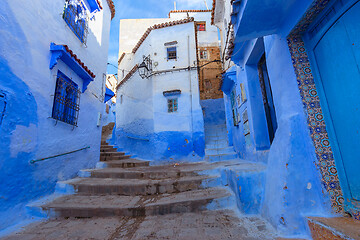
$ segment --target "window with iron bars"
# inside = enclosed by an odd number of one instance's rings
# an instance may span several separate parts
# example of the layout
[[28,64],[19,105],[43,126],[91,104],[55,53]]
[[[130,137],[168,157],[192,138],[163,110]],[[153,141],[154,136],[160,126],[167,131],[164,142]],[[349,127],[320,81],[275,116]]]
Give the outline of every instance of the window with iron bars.
[[168,60],[177,59],[177,51],[176,47],[170,47],[168,48],[167,49],[167,58]]
[[170,113],[177,112],[178,108],[178,99],[176,98],[172,99],[169,99],[167,100],[168,104],[168,113]]
[[77,84],[72,81],[61,72],[59,70],[57,77],[55,93],[52,114],[52,118],[69,124],[77,127],[78,115],[79,114],[80,96],[81,92],[80,92]]
[[82,0],[65,0],[65,5],[63,14],[63,18],[67,24],[74,33],[79,39],[82,43],[86,44],[86,41],[88,29],[88,23],[87,14],[85,9],[81,1]]

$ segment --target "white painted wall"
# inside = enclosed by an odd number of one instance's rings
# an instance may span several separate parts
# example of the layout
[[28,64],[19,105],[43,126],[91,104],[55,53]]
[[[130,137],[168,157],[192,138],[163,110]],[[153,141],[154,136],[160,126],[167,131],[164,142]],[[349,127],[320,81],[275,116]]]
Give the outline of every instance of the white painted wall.
[[206,47],[207,46],[219,46],[218,31],[218,30],[215,26],[211,25],[211,12],[191,12],[185,13],[181,12],[177,13],[178,12],[174,13],[170,13],[170,19],[173,20],[184,19],[188,17],[194,17],[195,21],[204,22],[206,22],[206,31],[198,31],[198,43],[199,47],[202,46]]

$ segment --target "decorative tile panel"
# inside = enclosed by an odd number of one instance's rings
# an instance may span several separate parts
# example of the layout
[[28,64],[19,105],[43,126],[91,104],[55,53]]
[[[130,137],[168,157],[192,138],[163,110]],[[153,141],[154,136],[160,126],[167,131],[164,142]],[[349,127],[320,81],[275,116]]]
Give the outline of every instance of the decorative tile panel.
[[[292,61],[295,71],[300,94],[307,117],[310,134],[315,148],[317,160],[316,165],[321,175],[323,187],[328,193],[330,197],[333,211],[337,213],[341,213],[345,210],[343,208],[344,200],[343,193],[340,185],[338,173],[335,164],[333,151],[330,144],[322,109],[320,105],[320,100],[313,76],[307,51],[303,40],[301,34],[308,30],[309,25],[313,22],[320,12],[326,7],[330,0],[315,0],[298,24],[294,28],[288,38],[288,45],[291,53]],[[352,214],[355,219],[359,219],[359,212],[352,212]]]

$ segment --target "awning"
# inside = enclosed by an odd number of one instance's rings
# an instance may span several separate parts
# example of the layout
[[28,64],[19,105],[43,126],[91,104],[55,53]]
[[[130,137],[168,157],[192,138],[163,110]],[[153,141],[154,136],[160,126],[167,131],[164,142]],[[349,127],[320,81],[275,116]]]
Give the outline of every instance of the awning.
[[227,95],[229,95],[230,94],[233,87],[236,81],[236,70],[232,68],[227,71],[227,72],[223,74],[222,81],[221,90]]
[[50,69],[53,69],[56,64],[57,64],[59,59],[60,59],[79,76],[83,81],[83,87],[82,92],[86,92],[85,91],[90,83],[96,77],[94,73],[88,69],[88,67],[78,58],[76,54],[75,54],[69,49],[67,45],[56,45],[55,43],[51,43],[50,47],[51,55],[50,65]]
[[113,91],[106,87],[105,97],[104,99],[104,103],[105,103],[111,99],[111,98],[115,96],[115,93]]
[[236,38],[236,42],[240,42],[264,36],[273,34],[286,25],[286,21],[291,18],[297,8],[306,8],[311,0],[302,0],[300,1],[294,0],[236,0],[233,3],[233,13],[231,14],[232,24],[233,22]]

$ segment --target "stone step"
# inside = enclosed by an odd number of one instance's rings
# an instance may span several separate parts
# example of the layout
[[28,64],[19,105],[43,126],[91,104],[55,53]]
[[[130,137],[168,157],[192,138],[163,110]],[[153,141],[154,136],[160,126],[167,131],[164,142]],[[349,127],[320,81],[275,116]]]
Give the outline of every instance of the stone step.
[[131,168],[140,167],[149,166],[150,161],[146,161],[135,159],[133,159],[129,158],[131,159],[115,160],[111,160],[104,162],[102,162],[103,166],[102,168],[107,168],[105,167],[112,168]]
[[106,155],[104,154],[105,155],[100,155],[100,161],[104,161],[108,162],[109,161],[120,160],[124,160],[131,159],[132,156],[131,155],[115,154]]
[[175,193],[201,189],[205,187],[203,186],[212,187],[217,185],[221,182],[218,177],[202,176],[189,176],[173,179],[152,180],[150,179],[136,179],[92,178],[77,178],[63,182],[63,186],[67,189],[69,189],[68,184],[74,187],[74,192],[91,195],[107,194],[116,195],[154,195],[168,193]]
[[123,152],[112,151],[108,151],[106,152],[102,152],[101,151],[100,156],[123,156],[126,154]]
[[228,141],[220,141],[222,142],[206,143],[205,148],[208,149],[224,148],[229,147]]
[[176,178],[190,176],[198,176],[198,173],[192,169],[188,170],[180,170],[177,168],[172,167],[173,169],[169,168],[164,171],[164,169],[158,169],[160,170],[155,169],[152,171],[136,170],[125,168],[127,169],[121,168],[109,168],[93,170],[83,170],[81,176],[85,177],[100,178],[112,178],[135,179],[155,179]]
[[61,197],[48,204],[43,205],[42,208],[50,214],[50,217],[75,217],[80,218],[99,217],[122,216],[128,216],[135,217],[157,215],[161,215],[173,213],[196,212],[209,209],[208,208],[214,209],[215,205],[218,209],[232,207],[231,203],[233,200],[232,195],[226,188],[209,188],[207,189],[197,190],[171,194],[164,194],[153,196],[129,196],[107,195],[99,196],[77,195],[69,195]]
[[113,149],[117,149],[113,146],[101,146],[100,149],[103,150],[108,150],[111,149],[109,150]]
[[331,218],[319,217],[308,217],[308,223],[311,233],[313,240],[328,239],[335,239],[339,240],[344,239],[360,239],[360,221],[349,217],[335,217]]
[[211,155],[228,154],[235,153],[235,151],[233,147],[231,146],[232,147],[218,148],[206,148],[205,150],[205,154],[207,155]]
[[209,155],[205,156],[205,160],[209,161],[210,162],[215,162],[228,160],[237,159],[238,157],[236,153],[232,153],[234,154],[225,154]]
[[228,141],[227,139],[224,139],[220,140],[207,140],[205,141],[206,145],[206,146],[208,145],[212,145],[216,147],[208,147],[211,148],[217,148],[223,146],[228,146]]
[[216,141],[227,140],[228,138],[227,134],[223,134],[219,136],[207,136],[205,133],[205,141],[207,142],[212,141]]

